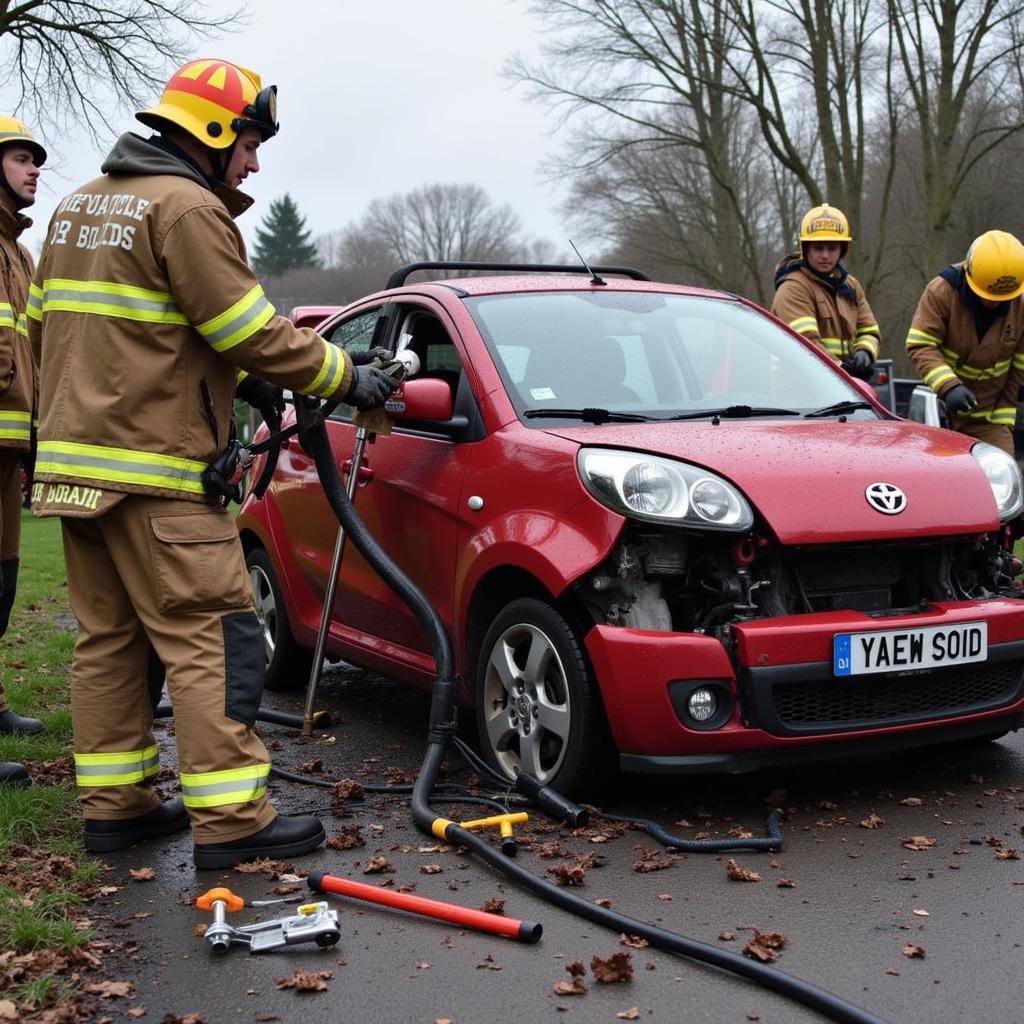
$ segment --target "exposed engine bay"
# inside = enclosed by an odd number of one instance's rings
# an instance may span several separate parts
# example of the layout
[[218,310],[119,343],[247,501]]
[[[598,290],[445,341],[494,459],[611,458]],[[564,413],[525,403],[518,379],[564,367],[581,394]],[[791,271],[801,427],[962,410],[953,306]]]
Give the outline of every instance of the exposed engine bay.
[[787,548],[768,537],[730,538],[687,534],[641,524],[629,524],[609,557],[579,582],[576,593],[598,623],[649,630],[704,633],[721,639],[728,624],[759,619],[847,609],[879,617],[922,610],[930,602],[1024,597],[1024,589],[1013,577],[1021,569],[1000,533],[914,541]]

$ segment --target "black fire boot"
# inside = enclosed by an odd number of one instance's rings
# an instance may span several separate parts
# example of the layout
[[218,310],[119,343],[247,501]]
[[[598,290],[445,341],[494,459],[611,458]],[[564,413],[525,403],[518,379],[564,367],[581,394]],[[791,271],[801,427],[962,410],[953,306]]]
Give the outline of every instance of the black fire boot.
[[238,863],[259,858],[279,859],[296,856],[310,852],[324,842],[326,837],[324,828],[317,818],[311,816],[291,818],[284,818],[279,816],[270,824],[252,835],[228,842],[211,844],[197,844],[194,848],[194,863],[198,869],[217,869],[231,867]]
[[0,787],[22,788],[31,785],[31,781],[26,769],[21,764],[13,762],[0,762]]
[[2,574],[2,582],[0,582],[0,636],[3,636],[7,629],[16,594],[19,565],[19,559],[0,560],[0,574]]
[[9,709],[0,713],[0,734],[10,734],[31,735],[43,732],[45,727],[40,720],[21,716]]
[[159,805],[147,814],[131,818],[110,820],[86,819],[84,824],[83,843],[88,850],[99,852],[108,852],[126,848],[143,841],[180,832],[189,826],[189,818],[181,797],[177,797]]

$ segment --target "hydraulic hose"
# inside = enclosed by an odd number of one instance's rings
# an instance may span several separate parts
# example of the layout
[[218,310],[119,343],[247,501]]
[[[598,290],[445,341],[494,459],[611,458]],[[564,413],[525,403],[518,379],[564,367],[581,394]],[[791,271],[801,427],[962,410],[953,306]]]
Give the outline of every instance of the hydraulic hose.
[[296,403],[300,440],[313,457],[327,500],[350,540],[379,575],[405,601],[425,631],[434,653],[437,676],[432,693],[427,746],[411,798],[413,821],[425,833],[471,849],[493,867],[552,904],[609,929],[643,937],[652,945],[730,972],[823,1013],[842,1024],[888,1024],[885,1020],[832,993],[773,968],[616,912],[575,895],[520,866],[481,837],[454,822],[436,816],[428,802],[449,745],[456,732],[456,693],[451,641],[438,613],[411,580],[393,563],[359,518],[343,487],[327,436],[324,414],[310,414]]
[[673,835],[653,820],[613,814],[602,810],[596,810],[598,816],[607,820],[632,824],[641,828],[666,847],[684,852],[722,852],[736,850],[764,850],[773,851],[781,849],[783,842],[779,823],[781,814],[773,809],[766,817],[767,837],[729,837],[706,839],[687,839]]

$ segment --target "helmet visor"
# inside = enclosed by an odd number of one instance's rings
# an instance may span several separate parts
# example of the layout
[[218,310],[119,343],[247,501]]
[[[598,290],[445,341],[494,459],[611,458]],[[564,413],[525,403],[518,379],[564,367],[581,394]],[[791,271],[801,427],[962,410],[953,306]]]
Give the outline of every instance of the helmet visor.
[[261,133],[264,141],[276,135],[279,128],[277,117],[277,85],[271,85],[260,90],[252,103],[247,105],[239,116],[232,120],[231,125],[236,134],[245,128],[252,127],[258,129]]

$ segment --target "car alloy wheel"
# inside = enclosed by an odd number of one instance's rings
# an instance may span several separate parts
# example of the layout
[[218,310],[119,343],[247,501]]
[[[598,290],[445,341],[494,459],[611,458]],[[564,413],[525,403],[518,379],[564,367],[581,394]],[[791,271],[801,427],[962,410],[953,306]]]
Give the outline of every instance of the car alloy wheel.
[[266,664],[265,687],[273,691],[298,690],[307,684],[312,658],[311,653],[296,644],[292,635],[279,585],[268,554],[261,548],[254,548],[246,556],[255,609],[263,636]]
[[583,651],[574,631],[557,610],[545,602],[531,598],[514,601],[497,616],[484,639],[477,676],[477,724],[482,750],[489,763],[511,779],[518,769],[528,771],[544,783],[567,793],[577,790],[602,760],[609,746],[603,732],[603,714]]

